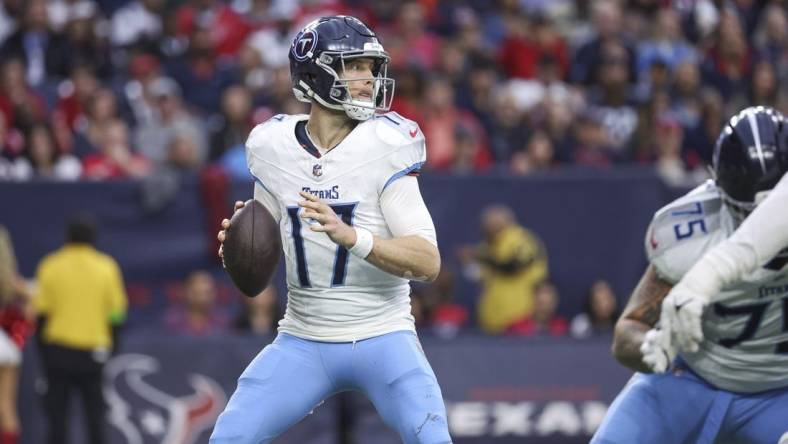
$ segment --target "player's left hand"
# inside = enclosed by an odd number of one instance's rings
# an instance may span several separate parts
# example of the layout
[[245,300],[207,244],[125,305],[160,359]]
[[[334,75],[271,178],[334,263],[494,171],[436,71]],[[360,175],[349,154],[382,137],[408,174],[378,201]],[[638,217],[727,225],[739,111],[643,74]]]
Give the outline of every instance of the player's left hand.
[[308,222],[311,230],[317,232],[323,232],[327,234],[332,241],[346,248],[350,249],[356,242],[357,238],[355,229],[345,223],[340,219],[329,205],[312,194],[303,191],[298,194],[305,199],[297,204],[304,209],[301,213],[300,217]]
[[676,349],[672,343],[669,332],[659,328],[654,328],[646,332],[644,340],[640,348],[643,358],[643,363],[656,373],[664,373],[670,366],[677,353]]
[[699,344],[703,340],[702,323],[702,317],[704,309],[709,302],[709,298],[691,291],[679,282],[662,302],[660,319],[666,330],[671,336],[678,349],[687,352],[696,352],[699,348]]

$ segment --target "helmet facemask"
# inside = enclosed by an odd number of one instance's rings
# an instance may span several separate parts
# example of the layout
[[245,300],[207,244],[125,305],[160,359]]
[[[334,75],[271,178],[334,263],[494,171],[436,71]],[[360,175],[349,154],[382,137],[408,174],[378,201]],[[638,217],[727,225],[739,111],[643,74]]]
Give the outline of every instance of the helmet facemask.
[[[312,97],[326,107],[337,110],[343,110],[350,119],[363,121],[369,119],[377,112],[384,112],[390,109],[394,93],[395,81],[387,76],[388,55],[381,49],[348,52],[348,51],[337,52],[325,51],[314,62],[334,78],[333,84],[329,92],[329,100],[327,101],[315,94]],[[341,78],[339,73],[345,72],[346,61],[358,58],[370,58],[375,61],[372,71],[372,77],[366,78],[345,79]],[[352,97],[349,86],[351,82],[365,82],[372,81],[372,101],[363,100]]]
[[729,210],[737,226],[741,225],[741,224],[769,194],[771,190],[763,191],[756,193],[754,201],[752,202],[739,201],[731,197],[720,188],[719,190],[723,202]]

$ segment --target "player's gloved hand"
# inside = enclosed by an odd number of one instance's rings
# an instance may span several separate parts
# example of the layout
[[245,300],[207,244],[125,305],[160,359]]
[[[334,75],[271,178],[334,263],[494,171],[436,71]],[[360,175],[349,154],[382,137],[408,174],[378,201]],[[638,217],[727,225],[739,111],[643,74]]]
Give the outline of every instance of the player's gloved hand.
[[665,332],[670,334],[673,342],[680,351],[695,352],[699,349],[699,343],[703,340],[702,323],[703,312],[709,301],[709,297],[689,289],[680,282],[670,292],[662,302],[660,318]]
[[653,328],[646,333],[644,341],[641,345],[640,350],[643,356],[643,361],[654,373],[664,373],[669,367],[676,355],[677,351],[668,332],[659,328]]

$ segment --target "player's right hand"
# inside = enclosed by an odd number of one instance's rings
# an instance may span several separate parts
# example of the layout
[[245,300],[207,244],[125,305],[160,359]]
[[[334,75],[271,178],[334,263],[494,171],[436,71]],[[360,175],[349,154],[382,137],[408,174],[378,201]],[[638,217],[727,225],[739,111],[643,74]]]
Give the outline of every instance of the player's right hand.
[[678,352],[672,342],[671,335],[667,331],[657,328],[653,328],[646,333],[643,343],[641,345],[640,350],[643,356],[643,363],[655,373],[664,373],[669,367]]
[[[223,248],[223,243],[225,239],[226,235],[226,230],[229,229],[231,223],[229,219],[223,219],[221,223],[222,230],[218,231],[217,238],[220,242],[220,246],[218,251],[218,255],[222,260],[222,264],[224,267]],[[234,205],[234,213],[244,207],[245,203],[242,201],[236,201]]]
[[673,342],[682,352],[696,352],[704,337],[702,329],[702,318],[705,308],[709,302],[709,297],[698,292],[690,290],[682,281],[673,287],[662,303],[660,319],[664,326],[663,330],[670,335]]

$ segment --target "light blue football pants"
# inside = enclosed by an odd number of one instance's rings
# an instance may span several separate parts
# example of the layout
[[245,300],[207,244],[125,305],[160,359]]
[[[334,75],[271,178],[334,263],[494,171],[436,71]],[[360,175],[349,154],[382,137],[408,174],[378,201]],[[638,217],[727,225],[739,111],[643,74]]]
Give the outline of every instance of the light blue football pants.
[[642,444],[687,443],[700,444],[723,443],[772,444],[782,443],[781,438],[788,442],[788,388],[752,394],[733,393],[715,388],[687,369],[680,367],[667,374],[636,374],[618,396],[610,408],[604,421],[592,439],[591,444]]
[[268,443],[302,419],[329,396],[343,391],[358,390],[370,399],[386,424],[396,430],[405,444],[451,444],[442,395],[435,376],[414,333],[405,330],[351,343],[331,343],[306,340],[282,333],[259,353],[240,376],[237,388],[217,422],[210,439],[210,444],[251,444]]

